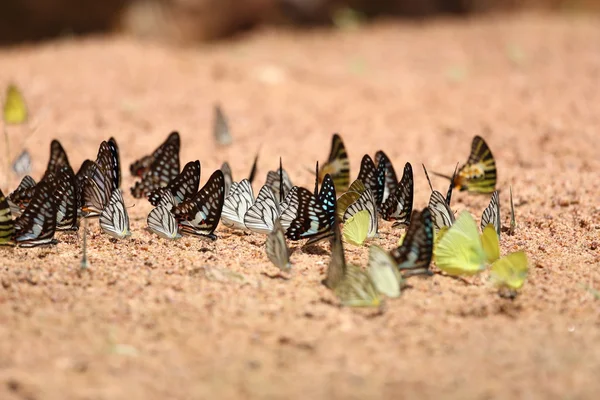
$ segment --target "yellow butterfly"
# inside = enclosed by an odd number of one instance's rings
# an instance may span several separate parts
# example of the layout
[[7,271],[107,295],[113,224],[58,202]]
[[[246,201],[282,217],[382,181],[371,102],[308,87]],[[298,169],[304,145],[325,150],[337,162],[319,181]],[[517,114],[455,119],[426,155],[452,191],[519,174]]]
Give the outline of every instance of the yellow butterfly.
[[356,201],[366,190],[364,183],[358,179],[352,183],[348,189],[348,191],[338,198],[336,204],[336,212],[338,220],[342,221],[345,213],[348,207]]
[[346,191],[350,182],[350,164],[344,144],[339,134],[335,133],[332,138],[331,148],[328,160],[318,171],[318,180],[320,184],[328,173],[333,180],[336,192],[341,193]]
[[17,86],[10,84],[7,89],[3,113],[3,119],[6,124],[21,124],[26,122],[28,118],[28,113],[24,97]]
[[343,230],[343,235],[345,240],[349,243],[356,246],[362,246],[368,236],[371,217],[367,210],[362,210],[357,213],[351,217],[344,223]]
[[483,248],[486,255],[486,259],[489,264],[491,264],[499,259],[500,255],[499,242],[499,238],[496,232],[494,225],[490,223],[486,225],[482,232],[481,239]]
[[471,152],[468,161],[459,168],[458,172],[453,179],[446,175],[435,173],[437,175],[451,180],[454,187],[462,191],[466,191],[481,193],[492,193],[495,189],[497,178],[497,172],[494,158],[491,151],[485,141],[479,136],[473,137]]
[[378,292],[392,298],[399,297],[401,292],[401,287],[403,280],[394,258],[386,251],[378,246],[372,245],[369,252],[368,272]]
[[443,235],[436,245],[434,252],[434,257],[436,265],[443,271],[450,275],[456,276],[463,275],[474,275],[484,270],[486,266],[487,257],[474,219],[467,211],[463,211],[456,220],[452,226]]
[[495,261],[492,265],[490,273],[490,278],[495,286],[515,291],[521,288],[523,285],[527,276],[528,270],[528,260],[526,254],[522,251],[517,251]]

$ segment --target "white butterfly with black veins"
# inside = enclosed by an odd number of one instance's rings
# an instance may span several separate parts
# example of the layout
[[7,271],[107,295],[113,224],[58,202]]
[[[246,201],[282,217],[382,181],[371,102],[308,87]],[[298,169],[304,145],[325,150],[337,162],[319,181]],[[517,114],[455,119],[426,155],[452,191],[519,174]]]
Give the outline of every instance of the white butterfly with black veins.
[[357,213],[363,210],[369,211],[370,221],[367,237],[372,238],[376,236],[378,231],[378,220],[377,207],[373,193],[369,187],[366,187],[365,190],[356,201],[349,206],[346,210],[343,217],[343,221],[346,221]]
[[275,224],[281,213],[280,207],[276,198],[272,190],[265,184],[261,189],[255,202],[247,211],[244,217],[244,224],[251,231],[264,234],[268,234],[273,231]]
[[52,187],[46,181],[42,181],[36,185],[34,193],[31,200],[24,211],[15,221],[14,227],[15,231],[14,235],[16,243],[22,247],[32,247],[40,245],[51,244],[56,243],[54,236],[56,228],[56,207],[52,197]]
[[275,221],[273,231],[269,233],[265,244],[267,256],[272,263],[282,271],[288,271],[291,267],[289,256],[289,249],[286,242],[284,230],[279,221]]
[[265,185],[269,187],[273,192],[277,201],[281,203],[285,198],[288,194],[294,185],[292,183],[286,171],[282,167],[282,163],[280,158],[280,168],[276,171],[269,171],[267,175]]
[[78,203],[76,183],[76,178],[73,170],[69,164],[62,166],[58,173],[55,183],[53,194],[54,201],[56,205],[57,212],[56,219],[56,230],[78,230]]
[[248,210],[254,203],[254,196],[252,187],[250,181],[245,179],[238,183],[232,185],[230,194],[225,198],[221,215],[221,220],[225,226],[234,229],[240,229],[245,230],[244,218]]
[[177,239],[181,237],[178,230],[178,223],[168,207],[161,205],[159,205],[150,212],[147,218],[147,224],[149,229],[160,237],[171,240]]
[[[381,215],[384,220],[390,221],[394,221],[393,227],[409,224],[412,212],[414,192],[414,186],[413,173],[411,164],[407,162],[405,165],[402,178],[395,188],[390,194],[381,206]],[[386,175],[386,183],[387,179],[388,175]]]
[[20,177],[27,175],[31,172],[31,163],[32,163],[30,154],[27,150],[23,150],[21,154],[17,157],[13,163],[12,167],[14,172]]
[[115,189],[111,195],[109,203],[101,213],[100,216],[100,226],[105,233],[116,239],[122,239],[131,236],[129,222],[129,218],[120,189]]
[[489,204],[483,212],[481,220],[481,230],[483,231],[485,227],[489,224],[493,224],[494,227],[498,235],[498,238],[500,238],[501,230],[500,205],[499,197],[499,193],[496,189],[493,193]]
[[433,188],[426,169],[424,165],[422,165],[430,187],[432,191],[429,202],[428,207],[431,213],[433,223],[437,231],[444,227],[451,227],[455,221],[455,216],[448,204],[451,197],[452,186],[450,186],[449,192],[445,198],[439,191],[433,189]]

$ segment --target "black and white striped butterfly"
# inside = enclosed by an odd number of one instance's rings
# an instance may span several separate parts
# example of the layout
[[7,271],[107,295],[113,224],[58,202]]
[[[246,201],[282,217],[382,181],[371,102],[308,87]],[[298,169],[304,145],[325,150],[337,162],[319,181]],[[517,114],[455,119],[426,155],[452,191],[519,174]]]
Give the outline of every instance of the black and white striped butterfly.
[[32,163],[30,154],[25,148],[21,153],[15,160],[12,165],[13,171],[20,177],[27,175],[31,172],[31,165]]
[[78,221],[78,193],[76,185],[76,178],[71,166],[65,163],[60,169],[57,176],[53,193],[53,198],[56,205],[57,214],[56,215],[56,230],[78,230],[79,226]]
[[19,217],[15,221],[15,242],[22,247],[32,247],[49,244],[55,244],[54,236],[56,227],[56,207],[52,197],[52,185],[45,181],[42,181],[37,184],[32,198],[27,207]]
[[384,220],[390,221],[394,221],[393,227],[409,224],[413,206],[414,190],[414,185],[413,172],[411,164],[407,162],[405,165],[402,178],[395,188],[390,194],[381,206],[381,215]]
[[12,239],[14,232],[14,223],[11,212],[10,207],[6,198],[0,188],[0,246],[9,243]]
[[499,197],[499,193],[496,189],[493,193],[489,204],[483,212],[481,219],[481,230],[483,231],[485,227],[489,224],[493,224],[494,227],[498,235],[498,238],[500,238],[501,230],[500,205]]
[[398,186],[398,182],[397,177],[395,170],[391,161],[385,153],[381,150],[375,154],[375,163],[378,169],[383,169],[385,177],[384,180],[384,189],[382,197],[381,204],[384,204],[387,200],[396,190]]
[[366,187],[364,192],[359,197],[356,201],[349,205],[344,213],[343,218],[344,222],[359,212],[365,210],[369,213],[369,229],[367,235],[368,238],[372,238],[376,236],[378,232],[378,216],[377,207],[373,193],[369,187]]
[[264,185],[261,189],[254,203],[247,211],[244,217],[244,225],[251,231],[264,234],[268,234],[274,230],[276,220],[277,222],[281,213],[279,204],[271,188],[266,185]]
[[50,148],[50,153],[49,158],[45,172],[41,180],[48,180],[52,176],[56,177],[63,166],[70,166],[69,160],[67,155],[64,149],[61,144],[58,140],[55,139],[51,141]]
[[138,173],[143,170],[141,182],[136,182],[131,189],[132,195],[136,198],[141,198],[146,196],[154,190],[160,188],[165,187],[174,179],[179,175],[180,169],[179,152],[180,154],[180,140],[178,132],[173,132],[165,142],[150,156],[151,160],[147,168],[141,167],[147,164],[149,159],[146,157],[133,163],[130,169]]
[[112,193],[108,204],[101,213],[99,223],[102,230],[110,236],[116,239],[122,239],[131,236],[129,218],[122,194],[120,189],[115,189]]
[[159,188],[154,190],[149,194],[148,199],[152,205],[156,206],[160,203],[163,196],[168,192],[174,197],[175,205],[192,198],[198,191],[200,179],[201,167],[200,163],[197,159],[196,161],[188,162],[178,176],[164,188]]
[[177,239],[181,237],[179,233],[178,225],[174,215],[169,207],[163,205],[159,205],[150,212],[147,218],[147,223],[149,230],[161,237],[166,239],[173,240]]
[[308,190],[297,190],[298,202],[296,218],[291,223],[286,232],[286,236],[292,240],[309,239],[306,245],[309,245],[328,237],[332,236],[332,231],[336,218],[336,194],[333,181],[329,175],[326,175],[323,181],[323,184],[317,197],[313,196]]
[[100,146],[97,156],[96,162],[103,170],[107,178],[112,192],[120,187],[121,178],[120,163],[120,157],[118,147],[114,138],[110,138],[109,141],[103,141]]
[[7,199],[9,205],[12,213],[17,218],[27,206],[29,203],[34,193],[36,184],[35,180],[30,176],[26,175],[21,181],[17,188],[14,191],[10,193]]
[[267,256],[272,263],[282,271],[287,271],[291,269],[290,258],[290,252],[286,242],[284,230],[280,222],[276,220],[272,231],[268,234],[267,239],[265,244]]
[[220,220],[224,201],[224,177],[222,171],[216,170],[211,176],[207,182],[193,198],[185,201],[174,208],[174,214],[180,226],[180,232],[193,235],[206,236],[212,239],[216,239],[214,232]]
[[280,215],[280,221],[285,231],[289,228],[292,222],[296,217],[298,212],[298,208],[300,203],[300,198],[303,198],[312,196],[311,192],[304,188],[296,186],[293,186],[285,198],[283,202],[280,203],[281,214]]
[[248,210],[254,203],[254,196],[252,186],[249,180],[245,179],[237,183],[233,183],[231,187],[231,193],[225,198],[221,215],[221,220],[225,226],[234,229],[240,229],[245,230],[244,218]]
[[281,203],[289,193],[293,186],[288,174],[282,167],[281,158],[280,161],[280,167],[275,171],[269,171],[267,174],[265,185],[269,187],[273,192],[277,201]]
[[226,146],[231,144],[233,140],[230,131],[227,120],[219,104],[215,104],[214,109],[214,114],[213,131],[214,137],[217,143],[222,146]]
[[[160,153],[164,152],[166,147],[176,147],[178,150],[180,147],[180,137],[178,132],[174,131],[173,130],[167,138],[152,154],[144,156],[141,158],[133,162],[130,166],[130,171],[132,176],[141,178],[150,168],[152,164],[156,158],[161,157]],[[177,150],[177,154],[180,152]]]
[[424,208],[421,212],[415,211],[412,216],[410,225],[407,230],[405,237],[401,245],[395,249],[391,251],[391,255],[394,259],[399,270],[401,270],[404,278],[415,275],[424,274],[430,274],[429,268],[433,253],[434,236],[432,214],[428,208]]
[[86,168],[85,176],[85,182],[83,186],[82,199],[83,204],[81,208],[85,217],[98,217],[109,203],[113,192],[111,178],[105,173],[104,169],[95,162],[88,160],[88,163],[84,163]]
[[382,162],[376,167],[370,156],[366,153],[361,162],[361,167],[359,172],[358,179],[362,181],[366,187],[370,188],[373,194],[378,208],[381,204],[383,199],[385,189],[386,167],[386,163]]
[[429,184],[430,188],[432,191],[429,202],[428,207],[431,213],[433,223],[437,232],[444,227],[451,227],[455,221],[455,216],[446,200],[451,197],[451,191],[446,199],[439,191],[434,190],[425,167],[423,164],[423,168]]

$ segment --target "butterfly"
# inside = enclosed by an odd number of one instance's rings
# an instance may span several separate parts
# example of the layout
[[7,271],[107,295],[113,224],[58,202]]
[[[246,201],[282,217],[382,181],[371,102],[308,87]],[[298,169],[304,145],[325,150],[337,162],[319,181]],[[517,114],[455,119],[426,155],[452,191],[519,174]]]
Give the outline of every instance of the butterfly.
[[131,236],[129,221],[129,217],[125,206],[123,197],[120,189],[115,189],[112,193],[108,204],[101,213],[99,223],[102,230],[110,236],[116,239],[122,239]]
[[88,162],[89,167],[86,167],[85,183],[83,184],[82,199],[83,205],[81,208],[85,215],[85,217],[98,217],[109,203],[113,192],[112,183],[109,176],[105,172],[103,168],[93,161]]
[[270,234],[275,228],[275,222],[278,221],[281,212],[279,204],[272,190],[266,184],[260,190],[258,195],[252,206],[246,211],[244,218],[244,225],[251,231],[264,234]]
[[367,238],[369,233],[369,228],[371,224],[371,216],[368,210],[361,210],[353,215],[344,222],[343,231],[343,238],[349,243],[356,246],[361,246]]
[[346,191],[350,182],[350,164],[345,146],[339,134],[335,133],[332,138],[331,147],[328,159],[318,171],[318,181],[322,182],[327,174],[329,174],[333,180],[336,189],[339,193]]
[[10,84],[7,88],[5,102],[4,101],[3,118],[5,124],[22,124],[28,121],[28,112],[24,97],[16,85]]
[[[310,199],[312,195],[312,193],[303,187],[293,186],[285,198],[283,202],[280,203],[281,214],[280,215],[280,221],[285,231],[287,231],[297,215],[300,204],[300,199]],[[307,201],[309,200],[302,200]]]
[[404,167],[402,179],[401,180],[380,207],[382,219],[389,221],[395,221],[392,226],[395,227],[409,224],[412,212],[414,193],[414,185],[413,172],[411,164],[407,162]]
[[358,179],[364,183],[365,187],[370,188],[373,193],[377,205],[379,206],[382,202],[385,189],[386,167],[384,162],[381,163],[376,167],[370,156],[365,154],[361,162],[361,167],[359,172]]
[[198,191],[200,179],[201,167],[200,162],[197,160],[192,162],[188,162],[184,167],[180,174],[171,181],[166,187],[155,189],[148,195],[148,199],[152,205],[156,206],[161,202],[161,198],[168,192],[172,195],[176,204],[178,204],[193,197]]
[[368,212],[369,220],[367,235],[368,238],[372,238],[376,236],[378,231],[378,218],[377,207],[373,193],[370,188],[366,188],[365,190],[356,201],[348,206],[343,217],[343,221],[346,222],[351,217],[363,210]]
[[214,105],[214,116],[213,131],[215,139],[218,144],[222,146],[226,146],[231,144],[233,140],[229,128],[227,119],[224,114],[219,104]]
[[377,307],[382,303],[377,289],[369,273],[365,271],[360,267],[352,264],[347,264],[344,277],[340,283],[335,287],[334,292],[339,299],[342,305],[353,307]]
[[389,196],[393,194],[398,186],[398,182],[397,177],[395,170],[391,161],[384,152],[381,150],[375,154],[375,163],[379,169],[381,167],[385,172],[384,189],[382,198],[381,203],[385,203]]
[[177,221],[168,207],[160,205],[151,210],[147,218],[148,229],[160,237],[171,240],[179,239],[181,236],[179,233]]
[[245,179],[236,184],[232,184],[231,193],[225,198],[221,215],[221,220],[225,226],[234,229],[240,229],[245,230],[244,218],[247,211],[254,203],[254,196],[252,187],[250,181]]
[[432,217],[430,210],[426,208],[420,212],[415,211],[413,215],[402,244],[390,253],[396,264],[398,269],[402,272],[403,279],[411,276],[425,274],[430,274],[429,268],[433,254],[434,232]]
[[56,217],[56,230],[78,230],[78,192],[76,186],[76,177],[70,165],[66,164],[59,170],[53,193],[53,197],[57,212]]
[[326,175],[318,197],[313,196],[308,190],[298,191],[298,203],[296,216],[287,229],[285,236],[292,240],[309,239],[306,245],[312,244],[331,235],[331,230],[334,224],[335,219],[336,201],[335,187],[332,178],[328,175]]
[[481,240],[484,252],[486,255],[486,261],[490,264],[494,262],[500,258],[499,238],[492,224],[487,224],[482,230]]
[[96,162],[104,172],[107,178],[112,192],[120,187],[121,178],[120,163],[120,159],[118,147],[114,138],[110,138],[109,141],[103,141],[100,146],[97,157]]
[[403,284],[403,279],[392,256],[382,248],[376,245],[371,245],[369,251],[368,272],[378,292],[392,298],[399,297],[401,293],[401,287]]
[[12,213],[17,217],[21,214],[22,211],[26,208],[32,197],[34,193],[36,184],[35,180],[30,176],[26,175],[21,181],[17,188],[9,194],[8,199],[7,199]]
[[[142,170],[141,181],[136,183],[131,189],[132,195],[136,198],[141,198],[148,195],[152,190],[166,186],[179,175],[180,167],[179,155],[180,149],[180,141],[178,132],[173,132],[163,144],[153,152],[149,159],[146,157],[133,163],[129,169],[138,173]],[[147,163],[149,167],[145,167]]]
[[181,203],[174,208],[174,215],[180,226],[181,232],[193,235],[206,236],[212,239],[216,239],[214,232],[220,220],[224,201],[224,176],[222,171],[218,170],[214,172],[206,183],[194,197]]
[[494,285],[502,289],[507,289],[510,291],[515,291],[521,288],[523,285],[527,276],[528,270],[528,260],[526,254],[522,251],[517,251],[506,256],[498,260],[492,264],[490,272],[490,278]]
[[267,239],[265,244],[267,256],[272,263],[282,271],[286,271],[290,270],[291,266],[289,257],[290,253],[285,238],[285,233],[281,224],[278,220],[276,220],[272,231],[268,234]]
[[514,235],[514,234],[516,230],[516,221],[514,207],[512,192],[512,185],[510,188],[510,196],[511,216],[510,225],[508,233],[510,236]]
[[147,155],[133,162],[130,166],[130,171],[132,176],[141,178],[150,168],[155,159],[161,157],[161,153],[165,152],[165,148],[176,148],[177,155],[179,154],[180,142],[180,136],[177,131],[173,131],[167,138],[151,155]]
[[500,237],[501,231],[500,206],[499,197],[499,191],[494,191],[489,204],[483,212],[481,219],[481,230],[483,231],[488,224],[492,224],[494,227],[499,238]]
[[333,229],[333,235],[330,240],[331,244],[331,255],[326,274],[326,278],[322,281],[329,289],[333,290],[337,287],[344,277],[346,273],[346,264],[343,245],[341,238],[341,234],[339,224],[336,219]]
[[497,176],[495,161],[491,151],[483,138],[479,136],[475,136],[472,142],[471,151],[467,162],[459,168],[458,173],[452,178],[448,176],[436,173],[437,175],[451,180],[452,185],[462,191],[467,191],[481,193],[490,193],[494,191],[496,186]]
[[6,244],[10,242],[14,232],[14,224],[11,212],[10,207],[6,198],[0,189],[0,245]]
[[13,170],[19,177],[27,175],[31,172],[31,163],[32,163],[30,154],[27,150],[23,150],[19,156],[15,160],[12,165]]
[[350,185],[347,192],[341,195],[337,200],[337,204],[336,213],[337,217],[340,221],[343,220],[344,215],[349,206],[356,201],[365,192],[366,188],[364,184],[361,180],[357,179]]
[[423,164],[423,168],[432,192],[430,198],[428,207],[431,213],[435,229],[438,231],[444,227],[451,227],[455,221],[455,217],[447,201],[451,196],[452,185],[446,198],[438,191],[434,190],[425,167]]
[[47,181],[42,181],[37,184],[32,198],[24,211],[15,221],[15,230],[14,237],[17,244],[22,247],[33,247],[48,244],[55,244],[54,236],[56,227],[56,207],[52,197],[52,187]]
[[69,159],[64,149],[59,141],[55,139],[51,141],[50,148],[50,153],[49,158],[45,172],[42,178],[44,180],[52,179],[57,176],[60,170],[64,166],[70,167]]
[[225,183],[225,196],[229,196],[231,186],[233,182],[232,173],[231,168],[228,162],[224,162],[221,167],[220,169],[224,175]]
[[463,211],[456,220],[452,226],[444,234],[438,242],[434,252],[435,262],[438,268],[450,275],[471,275],[476,274],[485,269],[487,257],[475,222],[473,218],[467,211]]
[[276,198],[279,203],[283,202],[283,200],[288,194],[294,185],[292,183],[286,171],[282,167],[281,158],[280,160],[280,168],[276,171],[269,171],[267,175],[265,185],[269,187],[273,192]]

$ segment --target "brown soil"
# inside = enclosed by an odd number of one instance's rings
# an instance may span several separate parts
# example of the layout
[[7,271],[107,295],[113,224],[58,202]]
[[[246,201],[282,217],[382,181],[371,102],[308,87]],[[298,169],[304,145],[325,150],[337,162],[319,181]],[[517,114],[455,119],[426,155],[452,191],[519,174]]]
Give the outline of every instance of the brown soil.
[[[114,243],[92,222],[89,249],[90,271],[79,271],[80,241],[74,234],[57,234],[60,243],[54,248],[0,249],[0,399],[377,398],[552,398],[593,399],[600,392],[600,301],[591,288],[600,289],[600,161],[599,20],[575,15],[545,16],[528,15],[467,21],[442,20],[423,24],[380,24],[355,31],[314,31],[307,33],[265,30],[239,39],[201,48],[173,49],[111,37],[59,41],[0,51],[0,88],[15,80],[26,94],[34,120],[28,129],[9,128],[11,159],[25,146],[33,153],[35,178],[42,175],[51,138],[60,138],[75,167],[85,158],[94,157],[100,141],[114,135],[120,144],[124,166],[157,146],[173,128],[182,134],[182,160],[201,159],[204,179],[225,160],[229,160],[238,179],[246,175],[256,151],[260,148],[260,177],[276,167],[280,154],[295,183],[313,187],[307,168],[326,157],[332,131],[343,133],[355,175],[362,155],[383,148],[399,168],[409,160],[415,169],[415,207],[424,207],[430,193],[419,164],[447,173],[466,158],[473,134],[483,134],[497,158],[504,224],[508,224],[508,187],[513,186],[519,228],[515,237],[503,236],[502,252],[525,249],[531,261],[530,277],[516,301],[499,298],[483,276],[468,284],[439,275],[414,281],[398,300],[387,301],[384,313],[336,307],[335,297],[321,284],[330,248],[324,243],[308,254],[295,244],[293,277],[288,281],[266,277],[275,272],[263,252],[264,236],[239,234],[220,227],[216,243],[187,237],[174,243],[164,241],[143,230],[150,204],[125,195],[132,221],[133,239]],[[227,150],[216,149],[211,136],[212,103],[219,100],[229,114],[235,141]],[[468,209],[479,216],[489,197],[456,193],[453,209]],[[390,248],[401,234],[385,223],[377,243]],[[365,265],[367,248],[346,247],[348,260]],[[13,176],[1,189],[14,188],[17,182]],[[434,184],[443,190],[447,183],[436,177]],[[124,188],[134,181],[126,175]]]

